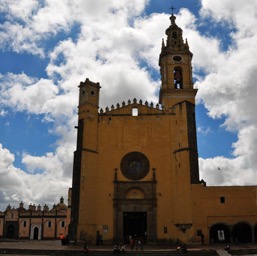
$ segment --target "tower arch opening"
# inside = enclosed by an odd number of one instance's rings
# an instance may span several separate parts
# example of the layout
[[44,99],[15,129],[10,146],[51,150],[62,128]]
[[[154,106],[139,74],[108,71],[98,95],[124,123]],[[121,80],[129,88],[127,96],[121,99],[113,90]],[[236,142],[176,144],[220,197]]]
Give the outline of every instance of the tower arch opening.
[[175,39],[177,39],[177,32],[175,30],[172,34],[172,38]]
[[173,74],[174,72],[174,85],[175,89],[183,89],[183,77],[182,68],[178,66],[174,67]]

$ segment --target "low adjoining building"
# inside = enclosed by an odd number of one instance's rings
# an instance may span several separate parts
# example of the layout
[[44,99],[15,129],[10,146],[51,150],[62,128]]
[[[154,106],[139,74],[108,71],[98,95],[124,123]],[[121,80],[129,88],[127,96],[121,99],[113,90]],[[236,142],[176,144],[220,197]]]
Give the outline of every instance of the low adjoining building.
[[58,239],[61,233],[65,236],[68,234],[68,227],[70,220],[70,207],[64,203],[64,199],[62,196],[59,203],[53,205],[51,210],[46,204],[42,207],[41,205],[36,206],[31,204],[29,205],[28,209],[24,208],[24,203],[22,202],[20,203],[18,208],[12,208],[9,204],[6,209],[6,210],[2,212],[0,210],[0,237],[10,239],[30,239],[34,240],[49,239]]

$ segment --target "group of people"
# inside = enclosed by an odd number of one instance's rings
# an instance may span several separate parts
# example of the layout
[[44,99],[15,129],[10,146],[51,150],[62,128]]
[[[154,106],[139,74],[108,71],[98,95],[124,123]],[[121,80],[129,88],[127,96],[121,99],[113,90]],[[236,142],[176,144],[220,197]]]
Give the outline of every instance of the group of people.
[[133,236],[129,236],[129,239],[131,250],[135,250],[133,249],[137,250],[139,249],[143,250],[144,242],[144,241],[141,237],[137,237],[136,234],[133,238]]
[[121,245],[118,243],[117,243],[114,245],[113,252],[115,254],[125,253],[126,251],[125,244],[121,244]]
[[[130,236],[128,237],[130,246],[131,251],[132,250],[143,250],[144,243],[144,239],[136,235],[134,236]],[[115,254],[124,253],[126,252],[126,248],[125,244],[123,244],[115,243],[113,250],[114,255]]]

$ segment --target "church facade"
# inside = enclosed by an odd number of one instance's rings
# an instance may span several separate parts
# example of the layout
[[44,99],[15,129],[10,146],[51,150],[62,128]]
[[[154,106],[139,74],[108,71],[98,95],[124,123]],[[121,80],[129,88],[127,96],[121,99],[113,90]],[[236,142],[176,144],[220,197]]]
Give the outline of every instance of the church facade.
[[71,223],[69,229],[70,239],[77,242],[85,240],[89,243],[98,243],[100,237],[104,242],[123,241],[128,242],[129,237],[140,237],[146,242],[170,241],[187,243],[236,242],[253,242],[257,240],[257,187],[253,186],[245,187],[208,187],[204,181],[199,179],[198,155],[196,131],[195,106],[195,97],[198,90],[193,87],[192,76],[192,57],[187,40],[184,40],[182,29],[178,27],[175,21],[176,17],[170,16],[171,24],[166,30],[167,40],[163,41],[159,60],[161,83],[158,105],[135,99],[130,100],[103,110],[99,109],[100,85],[87,79],[79,84],[79,98],[77,136],[77,146],[74,156],[71,213]]
[[42,240],[50,240],[59,239],[61,233],[66,237],[68,234],[68,226],[70,222],[70,205],[67,206],[64,202],[63,196],[58,204],[54,204],[51,210],[46,204],[43,206],[38,205],[38,206],[30,204],[27,210],[25,207],[23,202],[20,202],[19,207],[16,208],[9,205],[7,206],[5,211],[0,211],[0,238],[9,239],[19,239]]

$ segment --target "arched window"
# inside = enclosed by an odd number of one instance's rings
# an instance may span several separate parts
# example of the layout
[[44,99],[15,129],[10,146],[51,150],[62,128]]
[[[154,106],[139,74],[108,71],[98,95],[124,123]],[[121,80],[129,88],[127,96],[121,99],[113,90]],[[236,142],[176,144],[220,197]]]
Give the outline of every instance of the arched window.
[[175,89],[183,89],[183,83],[182,68],[180,67],[175,67],[173,72],[174,74],[174,85]]
[[177,39],[177,33],[174,31],[172,34],[172,39]]
[[62,228],[65,227],[65,221],[61,221],[61,226]]

